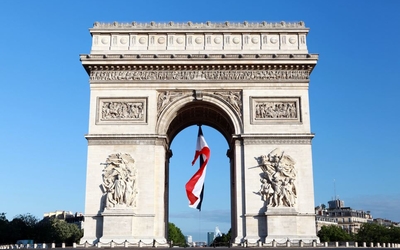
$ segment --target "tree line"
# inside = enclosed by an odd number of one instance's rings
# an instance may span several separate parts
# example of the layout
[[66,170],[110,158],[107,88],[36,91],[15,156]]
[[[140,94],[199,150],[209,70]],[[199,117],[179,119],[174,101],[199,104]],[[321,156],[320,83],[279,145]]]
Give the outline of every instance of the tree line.
[[16,244],[18,240],[33,240],[34,243],[66,243],[67,246],[71,246],[74,242],[78,243],[83,234],[83,230],[79,229],[76,224],[68,223],[66,221],[54,218],[50,218],[46,217],[41,220],[30,214],[19,215],[15,217],[10,221],[7,220],[5,213],[0,213],[0,245],[11,244]]
[[359,231],[355,234],[348,233],[347,231],[340,227],[335,225],[326,226],[322,226],[321,230],[319,231],[317,235],[320,239],[321,242],[345,242],[354,241],[360,243],[365,242],[368,244],[372,242],[375,244],[378,243],[400,243],[400,227],[391,226],[389,227],[382,225],[374,223],[365,223],[361,225],[361,226]]
[[[15,244],[19,240],[32,240],[36,243],[55,243],[57,244],[66,243],[67,246],[71,246],[74,242],[78,244],[83,235],[83,230],[79,229],[77,225],[59,219],[46,217],[41,220],[30,214],[20,215],[16,216],[10,221],[7,220],[5,213],[0,213],[0,245],[11,244]],[[321,242],[344,242],[355,241],[360,243],[364,242],[369,243],[400,243],[400,227],[391,226],[389,227],[373,223],[364,223],[356,234],[352,234],[340,227],[335,225],[323,226],[317,235]],[[168,228],[168,241],[173,243],[173,245],[186,246],[186,240],[180,228],[173,223],[169,223]],[[223,234],[215,239],[213,244],[216,246],[229,246],[231,235],[231,229],[227,234]]]

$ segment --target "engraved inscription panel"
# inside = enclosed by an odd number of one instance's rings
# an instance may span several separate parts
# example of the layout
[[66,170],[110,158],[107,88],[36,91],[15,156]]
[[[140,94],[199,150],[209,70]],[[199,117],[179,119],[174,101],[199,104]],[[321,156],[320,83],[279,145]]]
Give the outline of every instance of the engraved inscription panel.
[[97,113],[96,124],[104,124],[127,123],[147,123],[147,98],[99,98],[97,104]]
[[251,98],[251,105],[252,109],[251,114],[251,122],[254,124],[261,124],[271,122],[301,122],[300,101],[299,97],[290,98],[284,97],[279,97],[269,98],[263,97],[265,98]]

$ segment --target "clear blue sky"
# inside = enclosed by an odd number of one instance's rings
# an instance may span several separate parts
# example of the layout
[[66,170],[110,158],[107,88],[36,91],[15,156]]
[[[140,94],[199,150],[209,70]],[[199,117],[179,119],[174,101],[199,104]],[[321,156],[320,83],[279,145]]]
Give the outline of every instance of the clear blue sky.
[[[84,136],[88,131],[89,89],[88,77],[79,60],[79,54],[89,54],[91,46],[91,38],[88,30],[96,22],[151,22],[182,22],[303,21],[311,29],[307,38],[309,53],[319,53],[320,59],[311,76],[310,97],[312,130],[316,135],[313,142],[315,204],[326,203],[336,195],[352,208],[372,211],[373,216],[400,221],[400,110],[399,106],[400,86],[400,1],[351,1],[347,0],[325,1],[264,1],[170,1],[166,0],[154,1],[55,1],[45,0],[39,1],[1,0],[0,70],[1,94],[3,106],[0,125],[1,151],[0,212],[5,212],[10,221],[15,215],[30,213],[41,218],[45,212],[60,210],[84,212],[84,202],[87,143]],[[212,154],[207,173],[205,198],[202,213],[188,207],[183,185],[193,173],[191,165],[197,132],[195,127],[181,132],[172,144],[171,174],[170,220],[196,240],[205,238],[205,232],[214,230],[217,224],[224,234],[230,228],[229,195],[229,163],[225,155],[228,143],[213,128],[204,128],[204,135],[212,150]],[[193,138],[192,146],[182,142],[187,138]]]

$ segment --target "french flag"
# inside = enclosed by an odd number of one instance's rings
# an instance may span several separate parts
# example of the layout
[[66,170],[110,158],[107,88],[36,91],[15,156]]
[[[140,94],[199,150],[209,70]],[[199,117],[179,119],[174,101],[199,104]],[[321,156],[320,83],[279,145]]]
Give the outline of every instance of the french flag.
[[206,174],[206,169],[208,161],[210,157],[210,150],[206,142],[202,132],[201,125],[199,128],[195,154],[192,166],[200,156],[200,168],[186,184],[185,186],[187,195],[189,202],[189,207],[201,210],[201,206],[203,198],[204,186],[204,182]]

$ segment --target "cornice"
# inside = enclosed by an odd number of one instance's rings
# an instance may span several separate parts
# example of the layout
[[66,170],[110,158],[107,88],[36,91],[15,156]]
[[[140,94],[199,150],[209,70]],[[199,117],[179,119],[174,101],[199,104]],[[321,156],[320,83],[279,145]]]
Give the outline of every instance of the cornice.
[[79,56],[83,65],[88,74],[94,70],[175,70],[265,70],[307,70],[310,74],[316,65],[318,58],[318,54],[255,54],[251,55],[231,54],[227,55],[223,54],[214,55],[200,54],[195,55],[187,54],[176,55],[166,54],[159,55],[155,54],[147,54],[143,55],[135,54],[87,54]]
[[247,59],[255,60],[254,59],[261,61],[267,59],[273,60],[277,61],[290,59],[291,61],[296,60],[318,60],[318,54],[294,54],[290,53],[282,54],[274,54],[276,53],[268,54],[245,54],[241,53],[229,54],[209,54],[205,53],[199,54],[192,54],[186,53],[172,54],[167,51],[163,51],[162,53],[158,54],[154,53],[136,54],[119,54],[121,53],[113,54],[103,54],[99,53],[93,54],[80,54],[80,61],[93,61],[97,60],[108,61],[112,60],[113,61],[131,61],[135,59],[145,60],[152,59],[153,61],[158,60],[163,60],[168,59],[169,62],[171,59],[178,60],[192,60],[192,61],[196,59],[212,61],[214,59],[222,59],[223,61],[227,61],[240,59],[240,60],[244,61]]
[[242,140],[244,145],[251,145],[274,144],[298,144],[311,145],[311,141],[314,137],[314,134],[310,134],[306,133],[307,134],[267,134],[263,135],[259,134],[247,134],[235,136],[235,140]]
[[282,30],[289,29],[297,29],[308,30],[305,25],[304,21],[294,22],[287,22],[283,21],[279,22],[268,22],[264,21],[258,22],[250,22],[246,21],[242,22],[214,22],[206,21],[208,22],[193,23],[192,21],[179,23],[170,21],[171,22],[148,22],[142,23],[133,21],[129,23],[114,22],[110,23],[95,22],[91,31],[97,30],[108,29],[118,29],[149,30],[155,30],[159,29],[166,30],[200,30],[198,29],[213,30],[217,29],[220,30],[248,30],[257,29],[255,30],[272,29]]
[[166,146],[168,142],[166,136],[153,135],[149,134],[148,135],[144,134],[136,135],[138,134],[88,134],[84,136],[88,140],[88,145],[159,145]]

